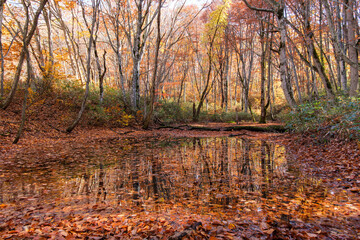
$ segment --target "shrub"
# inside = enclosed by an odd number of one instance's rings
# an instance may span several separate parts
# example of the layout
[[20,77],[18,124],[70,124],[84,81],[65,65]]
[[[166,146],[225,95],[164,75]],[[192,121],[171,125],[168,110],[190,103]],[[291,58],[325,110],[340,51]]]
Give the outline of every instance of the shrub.
[[337,135],[348,138],[360,138],[360,98],[355,98],[339,97],[332,101],[320,100],[311,102],[298,106],[298,108],[289,114],[286,125],[288,129],[298,132],[315,131],[326,131],[325,135]]
[[102,106],[96,105],[89,105],[89,112],[87,112],[87,117],[91,125],[96,125],[94,126],[102,125],[106,124],[109,120],[110,117]]
[[81,103],[85,90],[82,86],[80,82],[81,81],[75,81],[60,80],[58,83],[59,88],[58,86],[59,93],[61,98],[65,100],[67,99],[71,99],[74,103]]
[[52,92],[54,87],[54,83],[52,79],[48,77],[36,77],[31,83],[31,85],[32,89],[40,95],[41,95],[45,93],[50,93]]
[[168,102],[162,101],[160,102],[155,104],[155,107],[154,116],[159,119],[163,122],[167,123],[178,122],[187,122],[191,120],[192,118],[192,105],[190,104],[184,104],[180,105],[176,102]]
[[[166,123],[179,122],[187,122],[192,121],[193,113],[193,107],[192,103],[184,103],[180,105],[175,102],[159,102],[156,106],[154,116],[161,120],[161,121]],[[226,112],[210,114],[209,112],[205,111],[201,111],[199,118],[199,121],[214,122],[227,122],[229,123],[236,122],[236,112]],[[238,112],[238,121],[252,121],[251,114],[242,112]]]

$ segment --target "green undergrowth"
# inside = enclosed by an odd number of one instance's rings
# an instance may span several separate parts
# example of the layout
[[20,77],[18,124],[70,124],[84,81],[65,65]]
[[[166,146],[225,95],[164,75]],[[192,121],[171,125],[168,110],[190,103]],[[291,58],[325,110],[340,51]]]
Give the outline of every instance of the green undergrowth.
[[[56,113],[63,124],[71,124],[80,110],[85,91],[84,83],[74,80],[55,79],[51,82],[45,82],[39,79],[31,83],[28,102],[32,105],[27,110],[40,115],[44,105],[51,106]],[[100,95],[98,86],[91,84],[85,111],[81,122],[86,125],[95,126],[102,126],[121,127],[138,124],[142,124],[144,115],[148,109],[144,108],[144,103],[149,101],[142,97],[140,103],[141,109],[135,113],[125,104],[120,89],[112,87],[105,86],[103,102],[100,102]],[[155,123],[173,124],[178,123],[187,123],[193,121],[193,102],[180,103],[167,99],[169,100],[160,100],[155,103],[154,116]],[[207,112],[204,106],[199,117],[199,122],[220,122],[224,123],[247,122],[257,121],[259,117],[254,113],[253,117],[250,113],[242,112],[236,113],[234,109],[230,109],[227,113],[218,108],[216,112],[210,106]],[[18,91],[18,107],[20,107],[25,90],[25,84],[20,84]],[[130,98],[127,94],[126,99],[128,106],[130,102]],[[6,89],[6,95],[10,89],[10,84]]]
[[[100,100],[100,92],[96,89],[91,89],[88,97],[86,110],[84,116],[84,120],[88,125],[99,126],[108,125],[106,126],[120,127],[124,127],[129,125],[133,125],[135,122],[134,116],[127,112],[123,102],[122,97],[119,91],[113,88],[105,87],[104,94],[102,103]],[[60,98],[66,102],[67,102],[70,109],[77,114],[80,109],[83,99],[85,90],[79,86],[70,85],[60,89]]]
[[[91,125],[99,125],[108,124],[121,126],[125,126],[135,124],[136,122],[141,124],[145,110],[144,105],[145,99],[141,97],[140,105],[143,107],[135,114],[125,107],[120,89],[106,87],[104,93],[104,100],[102,104],[100,104],[99,97],[99,92],[97,88],[92,88],[88,98],[86,116],[87,123]],[[165,124],[182,123],[192,122],[193,117],[193,104],[190,102],[180,104],[174,101],[166,100],[161,100],[155,103],[154,116],[155,122],[160,122]],[[75,112],[80,109],[81,104],[84,93],[84,89],[78,84],[71,83],[67,83],[59,88],[60,95],[62,100],[67,103],[67,106]],[[212,113],[205,111],[201,111],[199,121],[202,122],[228,122],[226,123],[236,122],[236,112],[232,111],[219,113]],[[250,113],[238,112],[238,121],[252,121],[253,119]],[[126,98],[130,102],[128,95]]]
[[[193,117],[193,104],[191,102],[178,104],[177,102],[169,101],[162,101],[157,103],[155,109],[154,116],[162,122],[166,124],[177,123],[182,123],[191,122]],[[236,112],[234,111],[225,112],[217,113],[213,113],[206,111],[201,111],[199,119],[200,122],[221,122],[232,123],[236,122]],[[252,117],[250,113],[238,112],[238,121],[252,121]]]
[[295,110],[288,114],[288,118],[286,121],[286,125],[289,130],[297,132],[318,132],[322,137],[331,136],[339,136],[348,139],[360,139],[360,98],[338,97],[334,101],[321,100],[309,102],[301,105]]

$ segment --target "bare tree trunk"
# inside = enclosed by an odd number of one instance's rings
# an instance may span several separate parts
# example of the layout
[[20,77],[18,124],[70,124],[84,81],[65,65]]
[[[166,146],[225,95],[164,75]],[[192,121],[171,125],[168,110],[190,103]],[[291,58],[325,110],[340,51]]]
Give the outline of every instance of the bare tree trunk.
[[[344,6],[345,21],[347,22],[348,26],[343,28],[343,33],[344,39],[348,44],[349,57],[347,55],[342,47],[341,42],[335,30],[334,22],[332,18],[333,15],[328,1],[327,0],[323,0],[324,6],[326,12],[329,28],[331,35],[332,40],[335,44],[333,45],[337,55],[341,57],[342,60],[350,65],[350,83],[349,96],[356,96],[357,92],[358,85],[359,79],[359,67],[358,54],[356,46],[357,42],[356,43],[355,33],[357,30],[357,22],[353,15],[353,0],[346,0]],[[343,84],[341,85],[345,85],[345,78],[343,78]]]
[[[260,35],[261,49],[260,63],[261,79],[261,98],[260,102],[261,108],[261,112],[260,116],[259,123],[266,123],[267,109],[270,103],[270,84],[271,62],[270,64],[271,58],[271,51],[273,39],[273,34],[269,37],[271,31],[271,27],[270,16],[267,16],[264,21],[262,18],[260,21],[260,32],[259,37]],[[269,91],[266,91],[266,78],[265,67],[266,69],[265,63],[266,53],[268,53],[268,82],[267,86]],[[267,23],[267,26],[264,24]],[[267,92],[267,97],[266,95]]]
[[[337,56],[339,55],[335,53],[335,55],[338,61],[338,71],[339,85],[344,92],[347,93],[348,91],[347,83],[346,70],[345,62],[341,56]],[[343,37],[342,37],[344,33],[342,26],[340,9],[339,4],[339,2],[337,2],[336,5],[336,12],[338,24],[337,36],[338,40],[340,46],[339,47],[343,50],[341,51],[345,51],[345,49],[343,41]],[[336,42],[332,44],[337,44]]]
[[98,68],[99,72],[99,87],[100,97],[100,101],[101,105],[103,103],[104,95],[104,78],[107,70],[106,63],[106,53],[107,53],[104,49],[103,59],[103,63],[104,69],[102,73],[101,72],[101,68]]
[[[229,91],[229,75],[230,61],[230,57],[228,40],[228,36],[225,35],[225,74],[224,74],[225,79],[223,80],[224,82],[224,98],[225,112],[228,112]],[[226,32],[228,32],[226,28],[225,33],[225,34],[229,34]]]
[[59,5],[55,0],[52,9],[52,13],[56,13],[55,14],[54,16],[59,23],[59,24],[64,36],[64,40],[66,44],[68,53],[70,58],[70,63],[69,63],[73,71],[73,74],[82,81],[82,74],[79,65],[78,61],[76,44],[74,41],[74,37],[72,33],[66,24],[63,19],[61,7]]
[[2,32],[3,20],[3,16],[4,6],[6,2],[6,0],[0,0],[0,42],[1,66],[0,80],[1,84],[0,89],[0,100],[4,95],[4,57],[2,39]]
[[287,101],[290,107],[294,109],[297,105],[295,100],[291,83],[287,73],[287,67],[286,44],[286,30],[285,7],[285,2],[283,1],[275,2],[277,1],[272,1],[271,4],[272,7],[268,9],[264,8],[260,8],[254,7],[249,4],[247,0],[242,0],[250,9],[261,12],[269,12],[275,14],[277,18],[278,22],[278,27],[280,30],[280,43],[279,47],[280,63],[280,73],[281,83],[285,98]]
[[302,102],[302,95],[299,84],[298,76],[297,72],[296,67],[293,56],[293,52],[289,47],[290,59],[293,71],[295,82],[296,89],[298,94],[300,105]]
[[327,94],[329,98],[333,99],[335,96],[331,83],[327,75],[326,74],[324,67],[321,61],[320,57],[315,48],[314,42],[313,37],[314,39],[314,34],[311,28],[310,21],[310,3],[307,1],[306,3],[302,3],[303,5],[303,14],[305,26],[306,34],[305,32],[306,44],[308,49],[313,58],[315,69],[323,83],[323,85]]
[[47,28],[48,42],[49,61],[48,59],[49,65],[49,69],[46,69],[46,79],[47,77],[49,81],[53,81],[54,67],[54,58],[53,49],[52,30],[51,15],[52,15],[50,10],[48,11],[45,9],[43,13],[44,13],[44,17]]
[[97,68],[98,75],[99,91],[99,101],[101,105],[103,102],[104,92],[104,88],[103,84],[105,75],[107,70],[106,63],[106,54],[107,54],[106,50],[104,50],[103,57],[103,65],[104,69],[102,70],[98,53],[97,48],[96,39],[94,42],[94,52],[95,60]]
[[185,86],[186,84],[185,82],[187,74],[189,67],[187,63],[187,66],[185,68],[182,79],[181,78],[180,90],[179,95],[177,101],[178,104],[180,104],[180,101],[183,94],[184,96],[184,101],[185,103],[186,95],[186,90]]
[[260,41],[261,47],[260,66],[260,72],[261,84],[260,82],[261,88],[261,95],[260,102],[261,112],[260,116],[259,123],[266,123],[266,118],[265,99],[265,80],[266,82],[265,73],[265,56],[266,52],[267,44],[265,44],[265,29],[264,24],[261,20],[260,25]]
[[268,59],[268,72],[267,76],[268,80],[267,89],[267,102],[265,108],[266,110],[270,105],[270,115],[272,120],[274,120],[273,116],[272,105],[271,96],[271,92],[274,91],[272,82],[273,84],[272,67],[272,50],[271,52],[273,41],[273,34],[271,33],[269,50]]
[[[210,56],[209,61],[209,66],[206,81],[205,87],[203,91],[199,100],[198,106],[197,106],[195,114],[193,118],[193,121],[196,122],[199,120],[200,112],[204,102],[211,89],[210,80],[212,69],[212,60]],[[213,46],[209,47],[212,48],[212,47]],[[216,107],[216,102],[215,105]],[[211,53],[210,54],[211,56]]]
[[[30,31],[24,31],[23,36],[24,42],[20,55],[18,64],[16,70],[12,87],[10,92],[8,96],[3,103],[1,107],[5,110],[10,104],[15,95],[16,90],[20,79],[20,76],[24,60],[25,60],[26,54],[26,50],[29,45],[37,27],[38,21],[41,13],[45,6],[48,1],[49,0],[42,0],[40,3],[39,7],[36,12],[31,27]],[[28,28],[30,23],[29,22],[30,20],[28,15],[25,24],[25,28]],[[29,6],[26,6],[24,2],[24,7],[28,10]]]
[[[98,74],[99,92],[99,98],[100,106],[103,102],[104,91],[104,87],[103,84],[105,75],[107,70],[106,65],[106,50],[104,50],[103,57],[103,65],[104,69],[103,71],[100,63],[100,59],[98,54],[97,45],[97,38],[98,36],[96,35],[93,40],[94,50],[95,62]],[[96,28],[95,32],[97,33],[99,28],[100,21],[97,21],[96,25],[95,29]]]
[[[135,111],[140,108],[139,104],[140,96],[139,90],[140,92],[140,68],[141,56],[139,50],[139,48],[137,48],[134,55],[135,55],[133,59],[133,71],[131,96],[131,102],[133,111]],[[138,42],[137,40],[135,44],[139,43]]]
[[[91,69],[91,60],[92,44],[93,46],[95,27],[96,23],[99,9],[100,5],[100,0],[92,0],[93,11],[91,28],[89,33],[90,33],[89,45],[87,51],[87,60],[86,71],[87,69],[86,76],[86,87],[85,92],[80,111],[79,111],[78,115],[74,121],[66,130],[66,132],[71,133],[72,131],[76,126],[79,122],[82,116],[85,109],[87,100],[89,93],[89,89]],[[84,12],[84,6],[82,6],[83,10]]]
[[350,65],[350,82],[349,95],[352,96],[356,96],[359,82],[359,67],[358,54],[356,46],[357,42],[356,34],[357,30],[356,25],[357,25],[357,21],[354,17],[353,9],[354,9],[356,1],[352,0],[345,0],[345,3],[347,3],[348,7],[346,7],[346,19],[348,26],[348,46],[349,58],[354,63]]
[[13,144],[17,144],[20,139],[21,136],[25,125],[26,117],[27,102],[28,98],[30,83],[32,76],[32,69],[30,59],[30,55],[27,48],[26,50],[25,48],[26,53],[27,67],[27,78],[25,87],[25,91],[22,109],[21,118],[21,122],[16,136],[13,142]]
[[135,113],[140,107],[140,65],[143,54],[146,38],[147,40],[148,34],[147,29],[152,25],[147,22],[149,17],[148,14],[151,3],[149,2],[144,10],[143,6],[145,2],[144,0],[140,0],[136,5],[137,9],[136,30],[133,36],[133,40],[131,43],[131,36],[128,37],[132,52],[133,63],[132,78],[131,101],[132,109]]
[[[122,99],[125,109],[127,109],[129,106],[126,96],[125,85],[125,78],[123,68],[123,63],[121,54],[122,42],[121,44],[120,33],[121,25],[119,20],[121,8],[121,2],[117,1],[116,5],[115,12],[108,12],[107,14],[109,17],[110,21],[106,21],[104,17],[103,18],[103,22],[109,42],[116,56],[117,63],[117,67],[119,72],[120,86],[121,91]],[[115,40],[112,40],[112,38],[109,32],[107,25],[111,21],[111,23],[114,29]],[[107,2],[109,9],[113,9],[111,2]]]
[[280,39],[279,54],[280,52],[280,75],[282,87],[284,94],[285,97],[290,107],[294,109],[297,105],[294,97],[292,86],[292,85],[286,71],[287,66],[286,45],[286,26],[284,16],[284,8],[282,8],[277,11],[277,17],[279,22],[280,34],[281,34]]
[[154,109],[155,96],[155,92],[157,83],[158,73],[158,68],[159,54],[161,39],[161,14],[162,0],[159,0],[158,6],[157,25],[157,33],[156,44],[155,55],[154,70],[152,78],[150,97],[149,109],[145,118],[143,127],[144,129],[148,129],[151,122],[152,117]]
[[[31,43],[30,45],[31,49],[32,49],[33,55],[39,66],[42,72],[45,72],[45,58],[43,52],[43,50],[41,44],[41,38],[40,33],[38,28],[37,28],[34,35],[35,46],[36,48],[33,47]],[[45,9],[43,12],[43,16],[45,11]]]
[[[209,35],[209,46],[207,51],[208,61],[208,70],[206,76],[206,80],[205,85],[202,92],[200,96],[199,102],[194,115],[193,117],[193,121],[196,122],[199,120],[201,109],[207,97],[211,90],[217,76],[213,76],[213,81],[211,81],[211,77],[213,65],[213,58],[214,58],[213,54],[216,36],[219,30],[219,26],[220,18],[218,18],[215,27],[214,31],[210,37]],[[216,106],[216,100],[214,106],[215,108]]]

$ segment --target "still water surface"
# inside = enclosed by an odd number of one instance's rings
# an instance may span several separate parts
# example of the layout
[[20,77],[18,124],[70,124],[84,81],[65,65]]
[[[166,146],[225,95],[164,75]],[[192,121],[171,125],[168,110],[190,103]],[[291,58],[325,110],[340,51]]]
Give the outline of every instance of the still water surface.
[[[28,219],[30,215],[35,219],[46,219],[50,216],[58,218],[104,213],[126,216],[130,219],[142,214],[147,217],[154,213],[163,216],[196,217],[211,219],[228,219],[244,222],[252,221],[259,222],[268,227],[264,222],[269,221],[275,223],[280,222],[288,226],[313,229],[314,225],[327,228],[331,226],[331,234],[340,239],[347,239],[343,236],[359,236],[360,217],[360,205],[357,195],[348,190],[339,188],[328,182],[324,183],[315,176],[306,175],[296,157],[286,148],[273,142],[233,137],[211,138],[184,138],[178,139],[162,137],[158,138],[105,140],[89,146],[79,145],[75,147],[66,144],[57,152],[52,150],[51,146],[41,154],[27,151],[7,162],[0,162],[0,213],[9,218],[13,209],[21,218]],[[316,230],[318,235],[323,230]]]
[[291,170],[285,155],[285,148],[271,142],[259,141],[237,138],[189,138],[164,140],[148,139],[139,143],[130,139],[99,147],[105,149],[104,154],[93,153],[90,146],[84,153],[76,155],[79,151],[74,150],[74,156],[59,156],[58,161],[45,162],[36,164],[20,163],[16,169],[5,169],[0,179],[0,203],[8,203],[26,200],[35,201],[40,200],[65,199],[79,197],[89,202],[106,201],[111,201],[123,204],[129,201],[144,205],[152,201],[156,203],[179,202],[200,202],[206,205],[215,205],[230,206],[235,204],[248,193],[266,198],[281,178]]
[[299,208],[305,215],[314,212],[328,213],[338,206],[340,202],[349,201],[348,196],[342,192],[327,189],[318,179],[303,175],[293,158],[287,152],[285,148],[272,142],[231,137],[232,138],[204,138],[156,139],[152,138],[139,140],[133,139],[124,139],[101,143],[95,146],[88,146],[81,149],[73,149],[72,153],[65,155],[59,154],[58,159],[47,162],[37,162],[35,155],[31,162],[16,158],[14,166],[2,166],[0,178],[0,204],[37,204],[66,202],[70,204],[91,204],[104,203],[114,206],[151,211],[165,205],[170,206],[185,207],[193,211],[202,212],[217,209],[251,212],[273,211],[277,214],[292,212],[299,213]]

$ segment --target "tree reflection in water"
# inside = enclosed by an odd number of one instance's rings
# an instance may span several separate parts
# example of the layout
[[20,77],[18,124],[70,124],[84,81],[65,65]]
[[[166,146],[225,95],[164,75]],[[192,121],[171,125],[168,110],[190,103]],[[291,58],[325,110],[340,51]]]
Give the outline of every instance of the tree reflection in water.
[[[1,202],[10,202],[25,196],[34,195],[40,186],[50,192],[46,196],[49,200],[53,198],[72,199],[81,199],[87,203],[110,202],[120,205],[129,205],[134,204],[142,206],[146,209],[154,207],[158,204],[181,204],[196,208],[198,206],[221,207],[233,205],[245,200],[250,196],[259,196],[266,198],[273,187],[273,178],[283,175],[287,168],[287,161],[284,156],[285,149],[271,142],[259,141],[237,138],[193,138],[164,141],[155,141],[135,142],[129,141],[118,143],[122,150],[118,155],[115,151],[111,156],[92,156],[88,158],[84,167],[77,169],[75,175],[73,167],[66,168],[58,166],[60,173],[54,178],[43,179],[35,177],[43,174],[50,169],[32,169],[33,177],[21,172],[27,177],[23,177],[1,182]],[[10,188],[10,184],[24,187]]]
[[106,187],[109,192],[115,192],[119,202],[125,204],[132,200],[145,206],[157,203],[180,203],[198,205],[215,206],[220,205],[225,206],[235,204],[241,199],[245,198],[247,193],[255,193],[266,197],[274,176],[284,174],[279,172],[286,170],[286,160],[284,156],[284,148],[269,142],[235,138],[194,138],[190,140],[185,140],[178,144],[153,142],[143,145],[132,146],[129,154],[118,160],[118,165],[109,168],[113,170],[107,171],[108,179],[117,179],[113,182],[108,180]]

